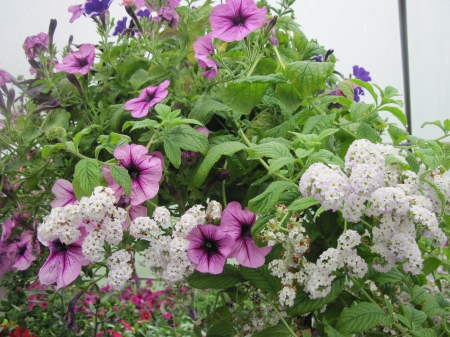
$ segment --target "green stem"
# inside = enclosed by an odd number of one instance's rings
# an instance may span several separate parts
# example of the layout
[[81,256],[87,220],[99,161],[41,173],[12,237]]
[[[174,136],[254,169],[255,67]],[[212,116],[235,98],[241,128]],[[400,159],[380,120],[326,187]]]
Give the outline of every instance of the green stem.
[[362,219],[359,220],[363,223],[363,224],[367,226],[371,229],[373,229],[373,226],[364,220]]
[[311,99],[307,98],[306,99],[311,106],[320,114],[322,115],[326,115],[322,110],[315,105]]
[[[224,180],[220,183],[222,184],[221,188],[222,186],[222,200],[224,208],[224,210],[227,206],[226,192],[225,187],[225,180]],[[225,170],[227,167],[227,161],[225,161],[224,168]]]
[[254,62],[247,75],[247,77],[250,77],[256,67],[256,66],[261,58],[261,56],[258,56]]
[[282,316],[281,314],[273,303],[263,294],[262,295],[262,296],[272,307],[279,317],[280,319],[286,327],[293,337],[298,337],[296,333],[294,332],[290,326]]
[[272,45],[273,48],[276,55],[277,59],[283,70],[284,72],[285,68],[285,65],[281,58],[281,57],[277,48],[277,47]]

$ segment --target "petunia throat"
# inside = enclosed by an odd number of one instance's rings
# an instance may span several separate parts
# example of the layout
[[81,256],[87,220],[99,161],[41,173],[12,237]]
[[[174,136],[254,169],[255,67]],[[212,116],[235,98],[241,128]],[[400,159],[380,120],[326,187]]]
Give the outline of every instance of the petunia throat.
[[208,257],[210,257],[218,253],[219,252],[219,248],[216,240],[213,240],[215,239],[205,237],[204,240],[203,246],[201,248],[207,253]]
[[253,225],[244,223],[241,227],[241,238],[244,238],[251,237],[251,230],[252,226]]

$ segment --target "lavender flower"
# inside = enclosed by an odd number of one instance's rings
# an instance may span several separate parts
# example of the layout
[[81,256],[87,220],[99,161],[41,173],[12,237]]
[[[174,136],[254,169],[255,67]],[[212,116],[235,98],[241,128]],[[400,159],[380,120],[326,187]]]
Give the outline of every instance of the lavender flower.
[[151,86],[144,89],[137,98],[129,100],[125,104],[125,110],[132,110],[131,115],[136,118],[143,117],[147,115],[150,108],[162,100],[167,96],[168,92],[167,88],[170,84],[170,80],[166,80],[157,86]]
[[34,58],[38,56],[40,50],[47,50],[48,40],[48,35],[42,32],[35,36],[30,36],[26,38],[24,43],[23,46],[24,52],[25,50],[26,55],[29,59]]
[[103,14],[108,10],[110,5],[112,2],[112,0],[90,0],[85,3],[85,13],[91,16],[99,16]]
[[360,67],[356,65],[354,66],[353,67],[353,74],[355,77],[356,78],[361,80],[362,81],[367,82],[371,81],[370,72],[366,71],[363,67]]
[[201,74],[210,81],[217,76],[218,72],[217,70],[218,68],[216,61],[211,58],[213,54],[214,50],[213,39],[211,33],[197,39],[194,43],[194,57],[197,58],[199,66],[207,70]]
[[10,236],[12,232],[15,228],[16,227],[14,223],[13,219],[7,219],[2,225],[2,229],[1,242],[3,242],[7,240]]
[[218,227],[214,225],[200,225],[191,230],[187,238],[189,241],[189,247],[187,250],[187,254],[191,262],[195,264],[195,269],[203,273],[220,274],[223,270],[227,258],[232,249],[234,241],[231,236],[226,234]]
[[6,71],[2,70],[0,70],[0,87],[6,85],[6,83],[11,83],[11,81],[9,75]]
[[33,231],[26,231],[22,233],[21,237],[9,245],[7,249],[12,261],[11,269],[26,270],[30,266],[32,262],[36,260],[36,258],[33,254]]
[[266,7],[259,9],[253,0],[226,0],[225,4],[215,6],[211,13],[210,18],[211,27],[213,28],[212,36],[227,42],[239,41],[243,39],[252,32],[261,26],[265,19],[267,10]]
[[76,20],[83,14],[85,13],[85,10],[82,4],[78,5],[69,6],[68,11],[70,13],[72,13],[72,16],[69,22],[72,23]]
[[77,200],[73,190],[72,183],[64,179],[57,179],[52,188],[52,193],[57,197],[50,204],[51,208],[59,207],[63,207],[70,204],[74,204],[74,205],[78,204],[78,200]]
[[261,266],[265,263],[265,257],[271,250],[270,246],[260,248],[256,246],[251,234],[251,228],[254,224],[256,219],[256,215],[249,211],[247,206],[243,211],[240,202],[230,202],[223,212],[221,220],[220,227],[225,234],[229,234],[235,241],[232,252],[228,256],[233,257],[242,265],[251,268],[257,268]]
[[95,46],[91,44],[83,44],[77,52],[72,52],[62,59],[62,63],[58,63],[55,67],[57,70],[72,74],[81,74],[86,75],[88,72],[94,60],[95,56]]
[[[156,155],[149,154],[147,148],[141,145],[130,144],[132,145],[124,145],[117,147],[114,151],[114,155],[118,160],[119,166],[124,167],[128,172],[132,181],[131,202],[133,206],[139,205],[145,201],[151,199],[158,193],[159,187],[159,182],[162,176],[162,162]],[[123,194],[123,188],[112,178],[109,167],[103,167],[103,173],[106,181],[109,183],[109,187],[115,192],[116,200]]]

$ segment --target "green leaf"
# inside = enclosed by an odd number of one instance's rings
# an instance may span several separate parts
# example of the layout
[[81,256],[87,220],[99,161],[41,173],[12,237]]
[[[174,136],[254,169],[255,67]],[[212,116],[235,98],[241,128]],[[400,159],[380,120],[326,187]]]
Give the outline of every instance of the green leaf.
[[179,168],[181,161],[181,149],[188,151],[201,152],[199,153],[205,154],[208,150],[209,144],[206,135],[202,133],[197,131],[191,127],[187,125],[179,125],[170,129],[164,141],[164,147],[166,154],[173,165],[177,168]]
[[421,178],[421,182],[422,181],[430,185],[436,192],[441,202],[441,215],[445,213],[445,210],[446,200],[445,196],[442,192],[437,185],[432,182],[431,181],[424,178]]
[[[294,35],[293,42],[295,47],[299,53],[299,54],[303,55],[305,51],[307,45],[309,41],[308,40],[302,31],[299,35],[299,33],[294,33]],[[284,17],[283,15],[282,19]]]
[[422,271],[425,275],[429,275],[430,274],[434,271],[441,265],[441,261],[438,259],[434,257],[429,257],[424,260],[423,265]]
[[268,171],[268,174],[271,175],[283,167],[287,165],[292,164],[297,160],[291,156],[287,157],[281,157],[274,160],[270,162],[270,167]]
[[[412,323],[409,319],[404,316],[400,314],[394,314],[395,317],[407,327],[409,328],[407,329],[411,329],[413,328],[413,324]],[[384,324],[387,325],[385,320]],[[390,319],[389,317],[388,320]]]
[[403,111],[396,107],[388,106],[384,106],[380,108],[380,111],[387,111],[391,113],[393,115],[406,127],[408,123],[406,116],[403,112]]
[[[304,53],[303,52],[302,59],[305,60],[309,60],[313,57],[318,55],[322,55],[322,56],[326,53],[325,49],[316,43],[314,42],[309,42],[306,46]],[[319,63],[321,62],[316,62]]]
[[329,115],[321,115],[310,117],[305,124],[302,133],[306,135],[309,134],[319,134],[324,130],[332,128],[335,115],[336,114],[333,114]]
[[317,141],[321,141],[329,137],[330,136],[334,135],[335,133],[339,131],[339,129],[335,128],[337,129],[328,129],[322,130],[316,139]]
[[367,276],[367,279],[370,279],[374,281],[379,284],[395,282],[399,282],[403,280],[404,279],[404,275],[397,269],[396,268],[392,268],[389,272],[385,273],[383,273],[376,271],[371,268]]
[[131,192],[132,184],[131,178],[126,169],[122,167],[114,165],[110,166],[109,165],[111,175],[115,181],[117,183],[122,187],[124,191],[127,196],[130,196]]
[[276,23],[277,27],[281,28],[287,32],[293,32],[301,36],[304,36],[303,32],[300,29],[300,27],[298,23],[291,17],[287,15],[279,17]]
[[363,302],[349,308],[345,308],[339,318],[336,328],[341,332],[345,334],[353,334],[363,332],[373,327],[384,320],[386,316],[385,312],[376,304],[365,302]]
[[350,79],[350,81],[363,88],[367,90],[371,94],[374,99],[374,100],[376,103],[378,99],[378,95],[375,92],[372,85],[370,83],[362,81],[363,80],[357,79]]
[[283,74],[277,73],[273,74],[265,75],[259,75],[248,77],[241,78],[234,81],[233,83],[245,83],[249,84],[254,83],[268,83],[272,84],[279,83],[287,83],[288,81],[286,77]]
[[208,331],[206,335],[206,337],[230,337],[233,335],[234,331],[233,325],[229,323],[219,323],[212,326],[211,327]]
[[30,143],[42,134],[38,127],[34,125],[29,125],[31,126],[26,127],[22,135],[23,139],[26,143]]
[[376,131],[370,126],[364,122],[360,122],[359,126],[356,132],[356,139],[366,139],[373,143],[376,143],[378,139],[378,135]]
[[82,159],[76,164],[75,169],[75,178],[78,182],[81,188],[87,195],[91,195],[95,187],[100,186],[99,172],[99,168],[96,160],[88,159]]
[[426,290],[421,287],[417,285],[415,285],[412,290],[411,295],[411,302],[416,305],[420,305],[424,303],[429,299],[432,298],[432,294],[431,296]]
[[214,164],[224,155],[230,155],[244,149],[249,149],[244,144],[234,141],[229,141],[217,145],[211,148],[207,153],[203,161],[199,166],[196,171],[193,175],[192,185],[195,187],[199,187],[205,180]]
[[280,279],[272,275],[268,269],[268,265],[264,265],[256,269],[252,268],[249,268],[241,266],[239,270],[244,279],[250,282],[254,286],[264,292],[267,293],[277,294],[281,290]]
[[78,181],[78,179],[74,178],[72,182],[72,184],[73,190],[77,200],[79,200],[84,196],[89,196],[89,194],[85,193],[81,187]]
[[225,289],[233,286],[244,281],[244,280],[237,268],[231,265],[225,264],[222,274],[215,274],[201,273],[195,270],[193,274],[189,275],[187,278],[189,285],[195,288],[200,289]]
[[223,112],[227,113],[233,110],[226,105],[219,102],[207,96],[204,97],[202,97],[196,102],[194,107],[189,115],[189,117],[197,120],[203,123],[203,124],[207,124],[211,119],[215,112]]
[[155,107],[155,109],[157,113],[159,118],[163,120],[169,120],[169,121],[175,118],[180,114],[180,110],[176,110],[172,111],[171,107],[163,104],[157,104]]
[[335,329],[331,326],[327,324],[325,324],[325,329],[324,329],[328,337],[346,337],[346,336]]
[[138,90],[141,86],[149,80],[148,75],[148,71],[143,69],[138,69],[130,78],[130,83],[134,90]]
[[304,210],[312,206],[319,204],[319,201],[317,200],[313,197],[306,197],[308,198],[303,198],[296,200],[288,207],[289,211],[295,211],[299,212]]
[[135,251],[141,252],[149,248],[150,242],[142,239],[135,242],[132,247]]
[[388,131],[389,134],[395,145],[399,143],[407,138],[408,134],[405,130],[399,128],[393,124],[389,124]]
[[112,132],[108,135],[101,135],[99,138],[100,145],[96,147],[95,151],[95,155],[97,159],[99,154],[101,150],[101,149],[105,149],[111,154],[113,154],[115,149],[120,146],[123,145],[127,144],[131,142],[131,138],[128,136],[120,134],[113,132]]
[[427,329],[420,329],[413,331],[409,331],[409,333],[411,333],[413,337],[437,337],[437,335],[435,331],[429,328],[425,328]]
[[311,164],[315,162],[322,162],[328,165],[331,164],[340,166],[343,171],[344,169],[345,164],[344,162],[341,158],[335,155],[331,152],[327,150],[323,149],[322,149],[317,152],[311,155],[310,160],[311,158]]
[[270,83],[246,83],[240,82],[234,81],[236,82],[229,82],[226,87],[223,87],[220,91],[223,103],[228,106],[236,112],[240,114],[246,115],[250,113],[255,106],[260,103],[267,89],[270,85]]
[[363,102],[354,102],[350,107],[350,112],[351,120],[353,121],[357,121],[367,116],[371,111],[373,107],[373,104],[367,104]]
[[429,317],[432,317],[437,315],[442,316],[447,316],[448,314],[447,310],[446,310],[440,306],[436,299],[431,296],[431,297],[426,300],[424,304],[422,309],[425,314]]
[[279,326],[275,326],[269,327],[252,334],[252,337],[290,337],[292,336],[290,331],[283,325],[277,325]]
[[297,92],[292,84],[278,84],[276,87],[275,94],[291,113],[294,113],[301,105],[303,101],[303,97],[302,99]]
[[420,165],[416,158],[412,153],[408,152],[407,157],[405,158],[408,163],[410,166],[410,170],[416,173],[418,173],[420,169]]
[[410,307],[409,306],[401,305],[401,310],[402,310],[405,317],[412,323],[417,327],[421,326],[424,321],[425,323],[425,321],[427,317],[425,313],[423,312]]
[[385,164],[386,166],[396,164],[400,166],[403,170],[407,170],[410,168],[409,164],[406,163],[397,157],[393,155],[387,155],[385,159]]
[[347,98],[351,100],[352,102],[354,99],[354,89],[352,84],[351,83],[351,82],[345,80],[340,82],[339,82],[337,86],[342,92],[345,96]]
[[101,127],[98,125],[94,124],[90,126],[77,133],[74,137],[73,141],[74,145],[76,151],[78,151],[78,147],[81,140],[84,136],[89,134],[95,129],[100,129],[101,131]]
[[248,206],[250,211],[257,213],[265,213],[271,211],[274,206],[277,202],[281,194],[285,191],[291,189],[298,189],[298,186],[294,183],[282,181],[276,181],[271,183],[263,193],[254,198],[249,201]]
[[400,96],[397,89],[391,86],[387,86],[384,91],[384,97],[386,98],[390,98],[398,96]]
[[321,62],[300,61],[287,64],[285,73],[286,77],[290,80],[300,97],[305,98],[316,91],[324,88],[325,83],[325,79],[332,75],[334,64],[330,62]]
[[136,121],[126,121],[122,128],[122,131],[124,131],[131,126],[132,126],[132,129],[130,131],[136,130],[137,129],[146,128],[152,130],[158,126],[159,126],[159,123],[157,121],[149,119],[144,119],[146,120]]
[[445,132],[446,134],[449,130],[450,132],[450,119],[446,119],[445,121],[444,119],[444,124]]
[[264,143],[256,145],[253,145],[251,148],[253,151],[256,157],[264,157],[276,159],[283,157],[287,157],[291,156],[289,149],[283,144],[279,142],[272,141],[270,142]]
[[310,295],[300,288],[297,288],[297,292],[296,297],[294,301],[294,305],[286,310],[289,315],[294,316],[299,316],[308,313],[312,312],[321,308],[325,305],[335,300],[338,296],[343,290],[345,285],[345,278],[336,278],[332,283],[332,290],[328,295],[323,298],[312,299],[308,296]]
[[[268,244],[262,242],[261,238],[259,236],[268,223],[269,220],[273,217],[274,217],[273,213],[270,214],[259,216],[258,217],[251,229],[252,236],[254,240],[258,247],[262,247]],[[275,211],[275,207],[274,205],[274,209]]]

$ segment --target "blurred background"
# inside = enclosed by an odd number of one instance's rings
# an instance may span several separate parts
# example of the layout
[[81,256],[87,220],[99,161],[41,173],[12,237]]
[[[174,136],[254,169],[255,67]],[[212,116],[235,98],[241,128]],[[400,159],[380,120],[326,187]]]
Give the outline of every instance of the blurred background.
[[[297,0],[293,7],[297,21],[301,26],[308,39],[315,39],[327,49],[332,48],[337,59],[336,69],[345,76],[351,73],[354,64],[369,70],[373,82],[383,87],[390,85],[403,92],[398,2],[394,0]],[[413,135],[424,138],[437,138],[443,134],[436,126],[420,127],[426,121],[443,120],[450,117],[447,111],[450,82],[449,78],[450,62],[450,1],[440,0],[407,0],[407,7],[411,97],[412,131]],[[69,23],[71,15],[67,10],[69,6],[84,2],[81,0],[20,0],[0,0],[0,67],[16,76],[21,75],[29,77],[29,66],[22,45],[26,37],[47,31],[50,18],[55,18],[58,22],[54,40],[60,51],[67,43],[69,35],[73,35],[75,44],[98,42],[94,22],[88,17],[81,17],[73,23]],[[121,0],[114,0],[110,8],[111,16],[121,20],[126,14],[124,7],[120,6]],[[271,5],[276,6],[276,0],[267,0]],[[394,122],[394,117],[386,115],[390,121]]]

